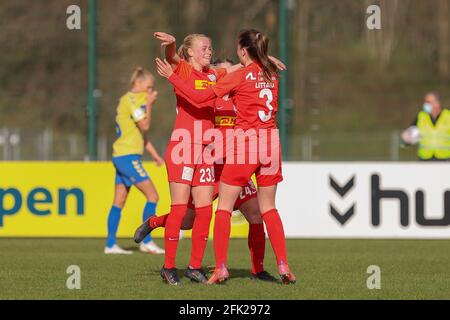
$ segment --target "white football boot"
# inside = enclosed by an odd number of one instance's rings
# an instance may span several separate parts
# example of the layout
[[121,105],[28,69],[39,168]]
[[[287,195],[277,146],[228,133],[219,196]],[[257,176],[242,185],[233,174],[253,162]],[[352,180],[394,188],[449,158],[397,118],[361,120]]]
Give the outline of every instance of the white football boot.
[[104,253],[107,254],[132,254],[133,252],[129,250],[125,250],[120,247],[116,244],[112,247],[105,247],[104,249]]
[[144,244],[143,241],[140,245],[139,249],[141,252],[155,254],[165,254],[165,250],[160,248],[154,241],[151,241],[151,242]]

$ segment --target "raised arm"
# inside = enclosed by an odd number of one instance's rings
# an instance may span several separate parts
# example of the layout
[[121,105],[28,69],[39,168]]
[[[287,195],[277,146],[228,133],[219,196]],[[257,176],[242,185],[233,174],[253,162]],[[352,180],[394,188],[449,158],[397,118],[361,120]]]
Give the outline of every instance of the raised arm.
[[180,62],[180,58],[177,53],[176,50],[176,41],[175,37],[169,34],[162,32],[154,32],[154,37],[162,42],[160,46],[165,47],[165,57],[167,61],[171,64],[172,68],[176,67],[179,63]]
[[231,67],[226,68],[227,74],[234,72],[244,67],[242,64],[234,64],[236,65],[232,65]]
[[179,94],[180,94],[192,104],[197,105],[203,104],[209,101],[213,100],[217,97],[215,93],[211,88],[207,88],[204,90],[195,90],[190,87],[179,77],[174,73],[170,64],[166,60],[164,61],[156,57],[157,70],[158,74],[168,79],[174,86]]
[[277,67],[280,71],[288,70],[287,69],[286,65],[282,62],[282,61],[275,57],[271,56],[269,56],[269,58]]
[[[269,59],[277,66],[278,70],[282,71],[287,70],[287,68],[285,64],[282,61],[275,57],[271,56],[269,56]],[[242,64],[235,64],[230,67],[226,68],[228,74],[236,71],[244,67],[243,66]]]

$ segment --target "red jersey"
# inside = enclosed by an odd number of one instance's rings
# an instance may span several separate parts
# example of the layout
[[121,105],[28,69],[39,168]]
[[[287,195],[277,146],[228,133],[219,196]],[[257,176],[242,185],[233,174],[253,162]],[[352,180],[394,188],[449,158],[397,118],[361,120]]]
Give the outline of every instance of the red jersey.
[[245,130],[253,128],[256,129],[263,129],[276,128],[276,122],[275,118],[278,108],[278,81],[275,75],[272,78],[272,83],[265,81],[263,74],[263,70],[255,62],[247,66],[227,75],[212,88],[218,97],[222,97],[228,94],[231,96],[236,105],[237,114],[236,123],[236,127]]
[[236,128],[240,128],[244,130],[251,129],[263,129],[276,128],[276,123],[275,118],[278,108],[278,80],[276,76],[272,76],[272,82],[268,82],[264,79],[262,68],[255,63],[252,63],[246,67],[226,75],[211,88],[203,91],[194,91],[187,86],[177,77],[172,75],[169,79],[182,93],[184,97],[196,104],[205,103],[215,96],[222,97],[228,94],[233,100],[237,108]]
[[227,128],[234,128],[236,121],[236,109],[233,100],[228,96],[230,95],[226,95],[221,98],[217,98],[215,102],[215,127],[222,131],[224,133]]
[[[214,127],[214,101],[211,100],[199,105],[190,103],[186,98],[182,96],[177,88],[173,88],[176,94],[177,104],[177,115],[175,120],[174,129],[185,129],[189,131],[191,135],[192,142],[197,143],[206,144],[207,142],[203,141],[203,134],[205,131]],[[201,72],[194,69],[189,63],[182,59],[173,72],[183,80],[184,83],[195,91],[203,91],[212,85],[216,84],[216,81],[226,74],[226,69],[209,69],[206,71]],[[201,131],[198,131],[198,134],[194,134],[194,123],[201,124]]]
[[[226,153],[227,149],[226,145],[227,141],[227,129],[232,129],[235,127],[236,117],[236,111],[234,103],[232,99],[227,95],[221,98],[216,98],[215,105],[215,125],[216,129],[220,130],[222,134],[222,138],[220,142],[216,141],[216,148],[220,147],[221,153],[216,155],[216,165],[217,161],[222,164],[226,157]],[[221,172],[221,169],[216,169]]]

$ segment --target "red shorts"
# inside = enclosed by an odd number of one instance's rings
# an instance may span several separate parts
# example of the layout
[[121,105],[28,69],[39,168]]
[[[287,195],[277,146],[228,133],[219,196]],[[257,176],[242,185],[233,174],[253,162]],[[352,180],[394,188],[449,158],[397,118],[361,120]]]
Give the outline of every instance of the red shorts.
[[170,141],[167,147],[165,158],[166,169],[168,174],[168,181],[179,183],[188,184],[194,187],[197,186],[211,186],[215,185],[214,165],[212,164],[205,163],[202,158],[203,152],[206,146],[198,144],[185,144],[175,141]]
[[[238,210],[243,204],[252,199],[257,197],[257,189],[252,180],[250,179],[245,186],[243,186],[241,191],[234,205],[234,210]],[[213,200],[217,199],[219,194],[219,183],[223,168],[224,168],[224,164],[214,164],[215,179],[216,183],[214,185],[214,189]],[[195,205],[193,203],[192,195],[190,198],[188,207],[191,209],[195,209]]]
[[236,144],[229,156],[227,152],[227,161],[225,165],[220,179],[223,183],[234,186],[245,186],[253,175],[256,174],[256,181],[258,186],[265,187],[276,185],[283,180],[282,171],[281,147],[277,136],[272,139],[272,144],[270,139],[261,142],[258,136],[254,142],[248,142],[252,139],[248,139],[240,145]]
[[[234,206],[234,210],[239,209],[243,204],[249,200],[257,197],[257,189],[252,180],[250,178],[244,186],[243,185],[239,196],[236,201]],[[221,181],[221,178],[224,167],[224,164],[214,164],[215,177],[216,183],[214,187],[214,199],[218,198],[219,190],[219,181]]]

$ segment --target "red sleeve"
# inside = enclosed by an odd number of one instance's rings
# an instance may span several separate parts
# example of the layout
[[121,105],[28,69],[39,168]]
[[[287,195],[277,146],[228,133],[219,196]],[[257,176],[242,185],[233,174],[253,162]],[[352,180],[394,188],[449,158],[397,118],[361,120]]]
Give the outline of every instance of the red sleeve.
[[187,83],[183,82],[179,76],[174,72],[168,79],[173,85],[178,93],[186,99],[192,104],[197,106],[201,104],[206,105],[203,103],[213,100],[213,104],[216,98],[216,94],[214,92],[210,87],[206,89],[201,91],[192,89]]
[[219,69],[215,69],[216,77],[217,75],[217,80],[219,80],[226,76],[227,74],[227,69],[225,68],[217,68]]
[[235,90],[240,83],[242,78],[242,72],[238,71],[231,73],[228,74],[224,77],[214,86],[212,88],[218,97],[222,97],[230,93]]
[[181,59],[177,66],[174,70],[174,74],[175,72],[181,79],[186,80],[190,77],[192,71],[192,67],[189,63],[182,59]]

